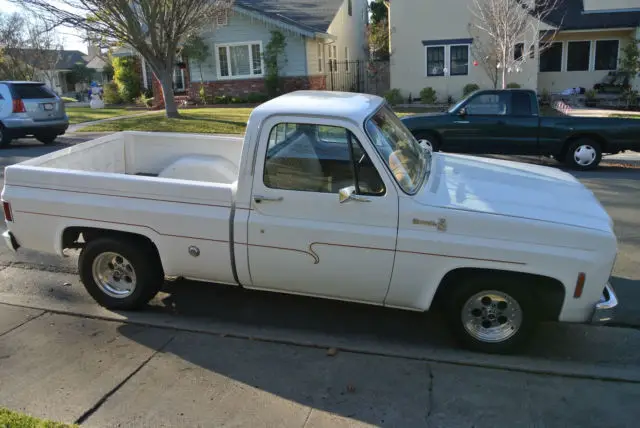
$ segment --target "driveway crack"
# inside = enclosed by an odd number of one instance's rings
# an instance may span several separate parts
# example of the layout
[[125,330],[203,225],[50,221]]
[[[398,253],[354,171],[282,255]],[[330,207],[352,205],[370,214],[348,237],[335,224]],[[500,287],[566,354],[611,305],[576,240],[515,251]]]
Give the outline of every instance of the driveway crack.
[[40,314],[36,315],[37,316],[30,317],[26,320],[10,329],[1,333],[0,332],[0,337],[4,337],[3,336],[12,332],[30,322],[42,316],[47,312],[43,310]]
[[124,379],[102,397],[89,409],[80,416],[75,422],[75,424],[80,425],[84,423],[90,417],[112,396],[120,389],[134,376],[148,364],[156,355],[160,353],[174,340],[175,336],[172,336],[161,346],[157,349],[133,371]]
[[432,415],[434,406],[434,391],[433,393],[434,385],[434,378],[432,364],[427,364],[429,380],[428,391],[428,409],[425,422],[427,426]]

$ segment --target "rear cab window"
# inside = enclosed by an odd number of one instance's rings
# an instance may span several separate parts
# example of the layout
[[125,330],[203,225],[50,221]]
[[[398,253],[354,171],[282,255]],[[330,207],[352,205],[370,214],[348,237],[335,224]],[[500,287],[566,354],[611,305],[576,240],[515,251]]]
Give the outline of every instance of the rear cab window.
[[512,106],[511,115],[516,116],[533,116],[532,101],[530,95],[525,92],[521,92],[515,91],[511,93],[512,97]]
[[17,98],[26,100],[31,99],[52,99],[57,96],[48,88],[42,84],[13,84],[12,87],[13,92]]

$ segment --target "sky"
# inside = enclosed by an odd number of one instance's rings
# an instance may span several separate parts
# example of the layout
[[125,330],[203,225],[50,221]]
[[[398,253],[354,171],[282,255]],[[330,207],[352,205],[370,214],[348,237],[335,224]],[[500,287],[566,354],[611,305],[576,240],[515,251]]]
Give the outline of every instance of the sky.
[[[79,33],[72,29],[66,27],[62,27],[56,30],[63,43],[65,50],[78,50],[86,54],[87,52],[87,46],[79,36]],[[7,0],[0,0],[0,12],[5,13],[9,13],[18,12],[20,9],[13,3]]]

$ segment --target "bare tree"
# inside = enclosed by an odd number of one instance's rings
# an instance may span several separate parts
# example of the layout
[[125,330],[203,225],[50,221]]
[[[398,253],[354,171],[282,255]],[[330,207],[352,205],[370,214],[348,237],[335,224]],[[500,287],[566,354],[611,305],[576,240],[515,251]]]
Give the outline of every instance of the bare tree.
[[531,49],[538,50],[538,55],[549,47],[557,32],[559,26],[554,27],[546,23],[551,13],[558,13],[558,0],[473,0],[470,7],[472,19],[469,25],[470,32],[474,39],[473,54],[483,67],[496,87],[500,85],[505,89],[507,82],[507,74],[520,69],[530,56]]
[[173,75],[178,48],[191,34],[200,32],[204,27],[211,29],[213,23],[219,15],[228,13],[234,0],[138,0],[134,2],[127,0],[58,0],[54,2],[47,0],[11,0],[41,15],[52,27],[67,26],[128,45],[143,57],[160,82],[163,92],[167,117],[179,117],[173,91]]
[[35,21],[29,21],[22,15],[16,13],[9,15],[0,15],[0,78],[15,80],[33,80],[38,79],[40,73],[52,83],[55,66],[61,58],[61,44],[54,33],[43,25]]

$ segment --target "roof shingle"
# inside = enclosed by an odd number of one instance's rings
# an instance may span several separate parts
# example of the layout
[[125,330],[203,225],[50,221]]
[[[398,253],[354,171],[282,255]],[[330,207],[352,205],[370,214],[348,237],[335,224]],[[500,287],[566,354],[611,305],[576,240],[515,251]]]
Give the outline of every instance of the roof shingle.
[[235,5],[253,10],[263,14],[271,18],[290,24],[305,27],[320,32],[326,32],[342,4],[344,0],[236,0]]
[[556,9],[550,13],[545,21],[555,26],[559,26],[563,30],[570,30],[618,28],[637,27],[640,25],[640,11],[624,11],[624,10],[613,12],[584,12],[584,7],[583,0],[559,0]]

